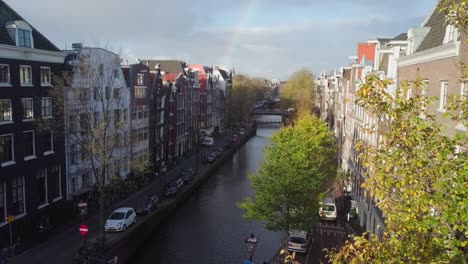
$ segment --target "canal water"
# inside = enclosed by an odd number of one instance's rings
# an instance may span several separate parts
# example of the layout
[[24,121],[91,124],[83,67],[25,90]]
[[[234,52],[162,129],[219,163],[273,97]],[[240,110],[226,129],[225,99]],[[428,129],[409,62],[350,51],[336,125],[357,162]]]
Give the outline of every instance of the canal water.
[[160,226],[158,231],[153,234],[151,239],[137,253],[131,263],[146,264],[203,264],[242,263],[249,258],[243,240],[252,232],[260,239],[254,257],[254,262],[261,263],[270,259],[280,247],[283,234],[279,232],[272,232],[265,229],[262,224],[242,218],[242,210],[237,207],[237,203],[243,200],[243,197],[252,197],[253,193],[248,177],[249,173],[255,173],[264,157],[263,152],[264,147],[270,142],[269,138],[275,130],[274,128],[259,128],[256,136],[251,138],[245,145],[238,150],[231,160],[225,163],[191,198]]

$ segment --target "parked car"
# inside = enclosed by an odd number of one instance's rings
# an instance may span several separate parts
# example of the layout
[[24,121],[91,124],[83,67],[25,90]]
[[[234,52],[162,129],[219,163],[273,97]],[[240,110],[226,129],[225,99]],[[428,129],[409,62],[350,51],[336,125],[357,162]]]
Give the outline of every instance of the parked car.
[[240,128],[239,133],[240,135],[244,135],[245,133],[245,129],[244,128]]
[[164,189],[164,195],[167,196],[175,196],[179,190],[183,187],[184,183],[182,179],[180,178],[176,178],[178,179],[174,179],[167,183]]
[[213,163],[216,159],[216,155],[214,153],[210,153],[209,155],[208,153],[207,160],[209,163]]
[[195,174],[195,172],[193,168],[187,168],[189,169],[184,169],[183,172],[182,179],[185,185],[189,184],[192,181]]
[[335,203],[333,198],[329,197],[326,197],[323,202],[320,203],[319,214],[321,220],[335,221],[336,222],[338,214],[337,211]]
[[152,195],[144,198],[137,207],[136,209],[136,213],[139,214],[149,214],[155,209],[156,209],[159,203],[159,197],[156,195]]
[[136,214],[133,208],[129,207],[123,207],[115,210],[108,218],[105,223],[105,231],[108,232],[113,232],[124,231],[132,224],[136,223],[137,219],[136,218]]
[[310,238],[308,232],[301,230],[293,230],[290,235],[288,241],[288,250],[291,251],[299,252],[303,253],[307,253],[310,243]]
[[210,147],[213,146],[214,142],[214,139],[211,137],[204,137],[206,138],[202,141],[202,145],[206,147]]

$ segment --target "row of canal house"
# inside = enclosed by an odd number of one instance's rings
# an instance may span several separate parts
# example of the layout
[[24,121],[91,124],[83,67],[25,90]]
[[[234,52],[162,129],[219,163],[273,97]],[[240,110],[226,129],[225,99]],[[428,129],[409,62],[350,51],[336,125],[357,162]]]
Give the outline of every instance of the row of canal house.
[[[363,229],[373,233],[379,233],[378,225],[385,227],[385,216],[378,207],[375,199],[360,185],[366,180],[365,169],[354,146],[359,140],[376,146],[380,138],[378,133],[368,134],[365,129],[367,125],[378,124],[376,118],[360,107],[355,104],[355,94],[368,74],[376,74],[383,78],[393,79],[394,84],[387,87],[388,92],[395,94],[398,90],[400,82],[406,80],[414,80],[419,76],[424,82],[426,86],[425,94],[429,97],[438,97],[433,105],[421,109],[421,119],[428,114],[435,116],[435,121],[444,126],[444,132],[449,136],[453,136],[457,133],[466,133],[467,129],[463,124],[456,122],[445,116],[448,101],[451,95],[459,95],[466,99],[468,92],[467,80],[463,78],[460,62],[468,62],[467,36],[455,26],[445,23],[444,14],[437,10],[439,4],[435,5],[434,9],[420,25],[408,29],[408,31],[391,38],[380,38],[357,44],[357,56],[351,56],[349,65],[328,74],[322,73],[317,79],[317,91],[315,104],[320,108],[321,117],[328,121],[330,129],[334,132],[339,150],[339,165],[345,171],[349,172],[351,176],[350,181],[346,183],[347,187],[352,189],[352,196],[357,202],[358,208],[359,222]],[[458,151],[466,151],[468,146],[458,146]],[[412,93],[408,93],[406,97],[411,97]]]
[[164,167],[168,168],[184,155],[188,155],[194,148],[198,133],[209,134],[219,131],[224,126],[227,98],[232,82],[232,72],[218,66],[189,65],[179,60],[139,60],[133,64],[123,62],[119,55],[102,48],[86,47],[79,43],[72,44],[72,50],[61,50],[5,3],[0,0],[0,229],[3,238],[7,238],[8,225],[7,216],[15,216],[13,228],[19,235],[32,231],[40,216],[50,216],[52,222],[66,221],[67,210],[75,210],[76,201],[89,193],[95,183],[92,170],[99,172],[101,164],[91,162],[83,143],[93,139],[96,146],[103,143],[103,138],[99,137],[104,123],[106,142],[110,142],[115,150],[112,155],[110,168],[105,174],[107,183],[113,175],[124,179],[131,175],[132,162],[148,160],[153,174],[159,172]]

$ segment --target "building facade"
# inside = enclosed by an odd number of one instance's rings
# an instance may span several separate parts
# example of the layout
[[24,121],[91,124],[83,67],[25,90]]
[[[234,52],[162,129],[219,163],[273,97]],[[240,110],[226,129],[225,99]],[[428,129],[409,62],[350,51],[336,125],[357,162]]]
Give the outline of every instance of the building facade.
[[64,59],[63,53],[53,44],[4,2],[0,0],[0,69],[0,229],[2,238],[8,238],[7,231],[7,216],[14,216],[17,223],[15,227],[19,228],[38,219],[39,214],[49,214],[50,210],[67,196],[64,152],[63,145],[63,131],[47,124],[59,123],[64,122],[57,113],[58,102],[52,97],[51,92],[54,82],[53,76],[61,76]]
[[[65,145],[67,153],[67,174],[69,185],[69,198],[77,197],[89,192],[98,181],[110,182],[113,177],[126,178],[130,171],[130,159],[132,151],[132,139],[130,135],[130,92],[128,88],[121,68],[119,55],[101,48],[84,47],[80,44],[76,44],[74,50],[67,51],[66,64],[68,74],[70,79],[65,94],[65,124],[66,132]],[[105,153],[102,148],[108,149]]]

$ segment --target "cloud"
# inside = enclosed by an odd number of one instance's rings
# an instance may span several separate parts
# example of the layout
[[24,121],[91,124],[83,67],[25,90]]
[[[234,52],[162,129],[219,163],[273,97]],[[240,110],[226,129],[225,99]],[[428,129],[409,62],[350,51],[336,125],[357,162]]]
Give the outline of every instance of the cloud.
[[[300,68],[307,67],[316,72],[337,68],[346,63],[348,56],[355,55],[357,42],[380,37],[391,37],[407,31],[409,27],[418,26],[432,9],[436,0],[400,0],[386,1],[364,0],[336,0],[332,1],[312,0],[201,0],[194,2],[183,0],[141,0],[125,1],[105,0],[43,0],[39,1],[21,0],[4,0],[49,39],[61,48],[70,47],[73,42],[82,42],[86,45],[104,46],[120,54],[132,63],[138,58],[180,59],[190,63],[199,63],[207,65],[226,63],[228,67],[235,67],[237,72],[243,72],[250,75],[284,79]],[[247,7],[253,3],[249,14]]]

